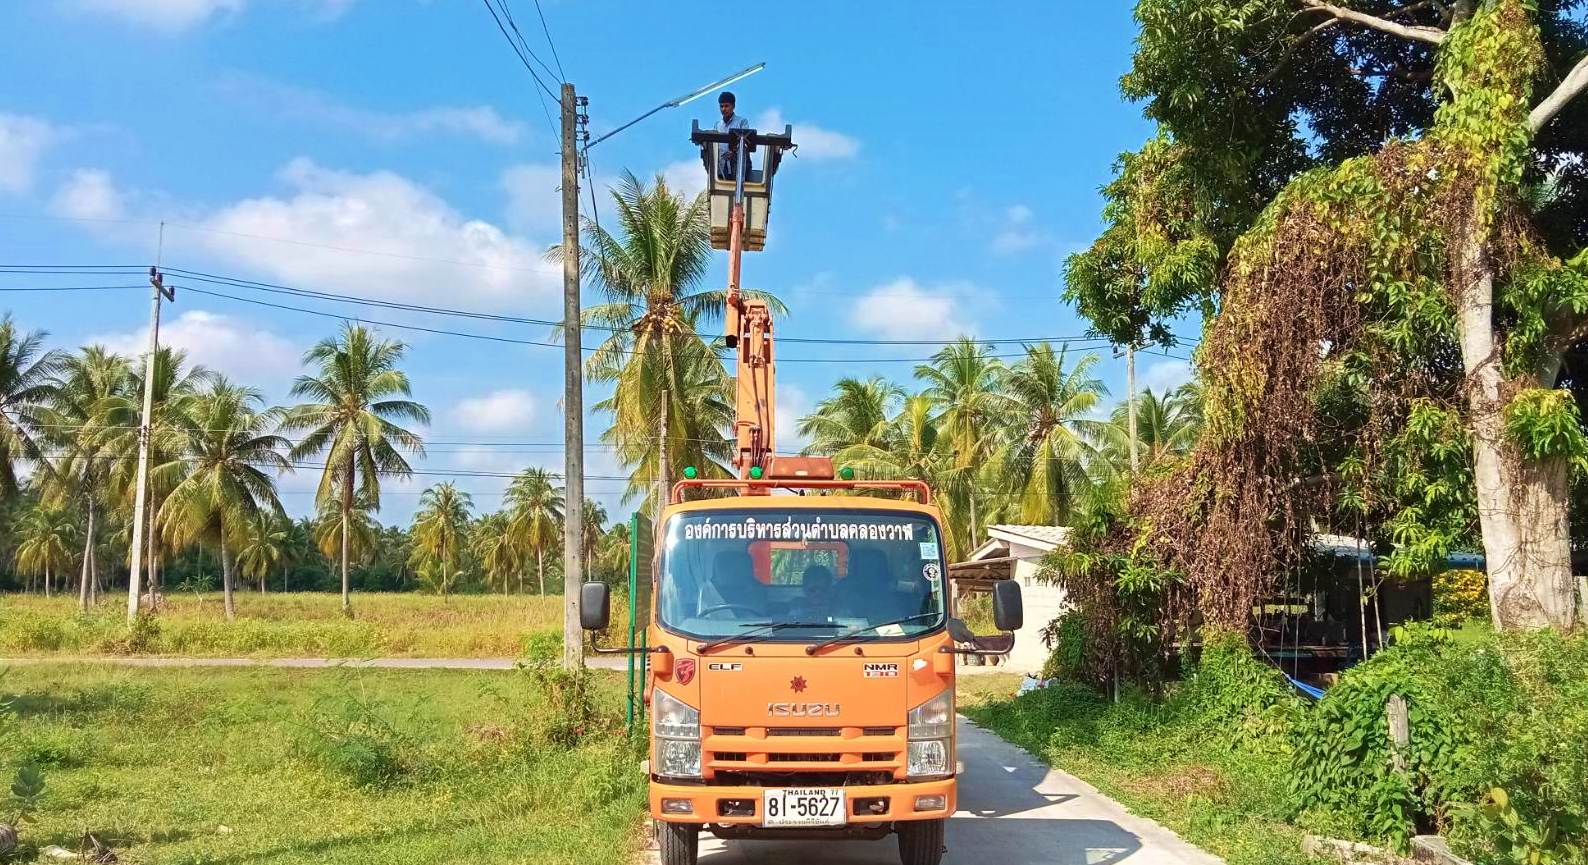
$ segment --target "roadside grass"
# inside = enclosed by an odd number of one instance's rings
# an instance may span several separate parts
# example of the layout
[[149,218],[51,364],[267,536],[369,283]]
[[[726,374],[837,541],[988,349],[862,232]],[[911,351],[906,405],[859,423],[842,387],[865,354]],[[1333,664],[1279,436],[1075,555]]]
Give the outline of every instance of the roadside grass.
[[[1116,704],[1081,685],[1061,683],[1018,697],[990,697],[979,705],[962,705],[962,710],[975,722],[1049,763],[1085,780],[1138,815],[1155,820],[1232,865],[1291,865],[1309,860],[1301,848],[1303,832],[1287,823],[1286,762],[1282,753],[1234,747],[1220,738],[1229,731],[1209,731],[1206,722],[1179,706],[1156,703],[1139,694],[1127,694]],[[961,678],[961,689],[977,676]]]
[[[328,593],[246,593],[236,595],[237,620],[225,621],[220,594],[173,593],[164,597],[161,610],[136,630],[126,626],[124,599],[111,596],[86,615],[78,613],[74,597],[45,599],[36,595],[8,594],[0,598],[0,655],[171,655],[201,657],[520,657],[534,633],[561,632],[562,596],[486,595],[363,594],[353,597],[353,619],[342,617],[339,595]],[[614,634],[625,632],[626,606],[614,602]]]
[[35,821],[23,826],[22,862],[48,844],[76,850],[86,831],[108,842],[122,862],[170,865],[336,865],[446,863],[533,863],[539,865],[628,861],[635,852],[645,789],[638,750],[625,739],[616,721],[621,685],[617,676],[593,672],[596,718],[575,746],[557,746],[534,732],[566,707],[552,705],[530,672],[125,669],[71,665],[10,669],[0,681],[0,694],[11,701],[21,729],[1,762],[35,761],[45,772],[47,789]]

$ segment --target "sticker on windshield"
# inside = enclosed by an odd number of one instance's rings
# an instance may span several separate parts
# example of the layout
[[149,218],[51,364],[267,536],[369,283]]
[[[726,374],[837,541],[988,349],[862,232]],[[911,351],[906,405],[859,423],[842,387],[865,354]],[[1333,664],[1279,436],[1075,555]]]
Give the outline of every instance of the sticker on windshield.
[[920,554],[920,558],[924,560],[933,560],[939,558],[939,545],[934,541],[928,541],[919,543]]
[[863,674],[865,678],[897,678],[899,674],[899,663],[864,663],[863,668]]
[[935,584],[941,579],[941,569],[939,564],[935,562],[928,562],[923,565],[923,575],[928,582]]
[[888,624],[877,627],[875,630],[878,635],[885,637],[898,637],[904,635],[904,630],[899,624]]

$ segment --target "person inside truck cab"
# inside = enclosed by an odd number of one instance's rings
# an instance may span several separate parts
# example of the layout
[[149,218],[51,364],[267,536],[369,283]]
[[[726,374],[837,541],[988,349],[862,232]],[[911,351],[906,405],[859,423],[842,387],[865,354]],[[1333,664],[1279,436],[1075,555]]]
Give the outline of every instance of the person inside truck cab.
[[791,609],[790,618],[795,621],[826,621],[834,612],[834,576],[831,570],[823,565],[814,564],[807,567],[802,576],[801,593]]

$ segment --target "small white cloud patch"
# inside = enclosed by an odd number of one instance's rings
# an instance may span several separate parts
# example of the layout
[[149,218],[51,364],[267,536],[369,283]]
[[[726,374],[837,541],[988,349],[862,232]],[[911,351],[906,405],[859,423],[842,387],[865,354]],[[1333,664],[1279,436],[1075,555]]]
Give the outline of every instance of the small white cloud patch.
[[20,194],[32,188],[38,163],[48,145],[59,137],[60,130],[44,120],[22,115],[0,113],[0,194]]
[[856,303],[853,322],[862,330],[887,339],[952,339],[973,329],[968,321],[964,320],[958,307],[958,298],[968,287],[955,284],[925,287],[909,277],[903,277],[879,286],[861,297]]
[[457,425],[467,431],[477,433],[495,433],[519,431],[528,427],[535,415],[535,399],[526,389],[504,389],[460,401],[451,413]]
[[55,215],[73,219],[103,220],[120,218],[124,212],[123,198],[107,171],[96,169],[77,169],[57,191],[50,204],[50,212]]
[[[860,148],[860,142],[851,136],[810,123],[793,122],[794,141],[798,146],[796,153],[798,159],[823,160],[842,160],[856,158]],[[790,122],[784,118],[779,109],[772,108],[759,115],[754,125],[757,130],[769,133],[781,133]]]

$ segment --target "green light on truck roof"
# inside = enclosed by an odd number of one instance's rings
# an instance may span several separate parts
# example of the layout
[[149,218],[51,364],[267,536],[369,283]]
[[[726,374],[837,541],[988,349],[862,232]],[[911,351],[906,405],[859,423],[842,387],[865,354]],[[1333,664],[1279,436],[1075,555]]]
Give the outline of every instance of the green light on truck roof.
[[750,478],[754,480],[760,480],[764,475],[764,469],[759,466],[752,466],[749,471]]
[[844,466],[839,471],[839,478],[845,481],[852,481],[855,477],[855,471],[853,467],[849,466]]
[[694,466],[686,466],[683,470],[684,477],[692,480],[697,478],[699,473],[697,468]]

